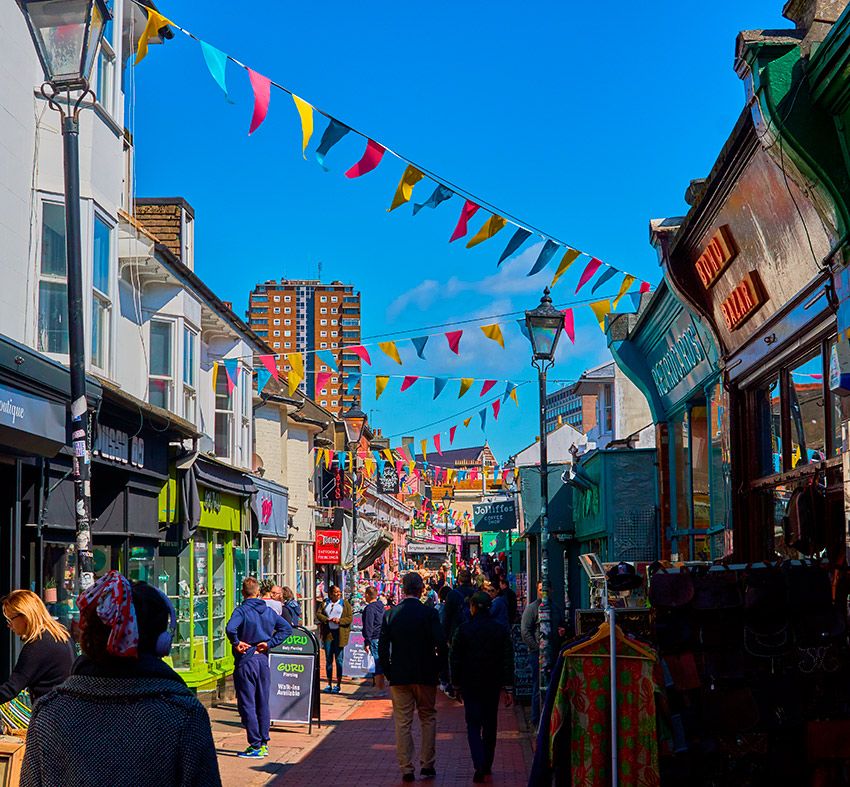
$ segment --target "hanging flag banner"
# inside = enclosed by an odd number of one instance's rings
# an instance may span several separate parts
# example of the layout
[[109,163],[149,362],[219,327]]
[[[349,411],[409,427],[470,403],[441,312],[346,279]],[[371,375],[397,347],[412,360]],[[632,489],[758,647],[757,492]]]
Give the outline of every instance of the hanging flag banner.
[[466,235],[468,231],[468,223],[474,214],[479,210],[479,206],[467,198],[463,206],[455,228],[450,239],[450,243]]
[[401,392],[408,390],[419,378],[418,376],[405,376],[402,382],[401,387]]
[[316,151],[316,159],[323,170],[328,171],[328,169],[325,165],[325,159],[328,152],[345,136],[352,130],[349,127],[330,117],[329,123],[324,132]]
[[640,293],[629,293],[630,298],[632,302],[634,311],[638,311],[641,303],[641,297],[642,297]]
[[499,259],[498,264],[500,265],[506,259],[513,255],[525,242],[532,234],[530,231],[520,227],[516,231],[506,246]]
[[454,192],[450,189],[442,184],[438,184],[433,192],[426,202],[418,204],[414,204],[413,210],[414,217],[422,208],[426,207],[434,209],[453,196]]
[[601,286],[619,273],[621,272],[612,267],[608,266],[606,270],[602,273],[594,284],[591,290],[591,294],[595,293]]
[[438,455],[442,455],[441,444],[441,438],[440,434],[433,435],[433,441]]
[[210,74],[224,93],[226,101],[233,103],[229,97],[226,82],[226,71],[227,55],[211,45],[201,40],[200,44],[203,57]]
[[356,390],[362,376],[358,374],[348,374],[346,380],[346,385],[347,395],[351,396],[355,394]]
[[254,93],[254,110],[249,131],[249,136],[255,132],[264,121],[267,116],[270,100],[271,81],[266,77],[248,68],[249,79]]
[[385,342],[379,343],[379,348],[390,358],[402,366],[402,362],[398,350],[394,341]]
[[315,395],[317,396],[321,395],[323,390],[326,386],[332,375],[328,372],[317,372],[315,379]]
[[452,426],[449,431],[450,446],[451,445],[452,445],[454,440],[457,428],[457,426]]
[[426,360],[424,354],[424,350],[429,338],[427,335],[423,337],[419,337],[411,338],[411,341],[416,351],[418,357],[423,360]]
[[474,378],[462,378],[460,384],[458,399],[463,397],[474,383]]
[[507,223],[506,219],[500,216],[494,214],[489,218],[475,235],[466,243],[466,248],[471,248],[493,237],[505,227]]
[[500,412],[501,402],[497,399],[492,402],[492,406],[494,415],[494,420],[498,420],[499,412]]
[[276,362],[276,356],[272,355],[261,355],[259,358],[262,364],[269,373],[275,380],[279,379],[279,374]]
[[550,285],[550,289],[554,287],[560,278],[564,275],[574,262],[582,253],[577,250],[569,248],[563,256]]
[[482,331],[486,337],[496,342],[504,349],[505,345],[503,335],[500,326],[496,324],[481,326]]
[[468,428],[472,419],[469,417],[463,421],[463,424],[465,428]]
[[553,240],[546,240],[534,265],[527,275],[531,276],[535,275],[544,269],[549,263],[559,247]]
[[226,372],[228,387],[228,395],[230,395],[237,385],[238,377],[238,372],[239,358],[233,358],[231,359],[224,359],[222,362]]
[[263,368],[257,370],[257,376],[258,394],[262,394],[266,386],[272,378],[271,374],[268,370]]
[[399,476],[393,464],[387,463],[380,469],[376,478],[377,487],[379,492],[386,495],[394,495],[399,494],[400,489]]
[[427,440],[423,439],[422,439],[420,445],[421,443],[421,450],[422,456],[424,461],[427,461]]
[[137,46],[136,57],[134,65],[138,65],[144,58],[147,54],[150,40],[154,38],[158,38],[161,30],[175,24],[153,9],[149,7],[145,9],[147,13],[147,21]]
[[217,381],[219,370],[219,362],[214,362],[212,370],[212,387],[214,394],[217,390]]
[[450,349],[457,355],[459,355],[459,347],[461,338],[463,334],[463,330],[454,331],[445,333],[445,334]]
[[506,402],[509,397],[511,397],[513,391],[515,390],[516,386],[515,384],[509,381],[506,385],[505,391],[502,397],[502,403]]
[[294,394],[304,377],[304,364],[302,355],[299,353],[291,353],[286,356],[286,360],[290,367],[288,375],[288,387],[290,397]]
[[575,345],[575,338],[574,315],[571,307],[564,312],[564,329],[571,342]]
[[651,288],[651,286],[649,282],[645,281],[643,281],[640,286],[639,293],[642,294],[648,292],[650,292]]
[[302,155],[306,161],[306,150],[314,130],[313,112],[313,108],[309,103],[292,93],[292,98],[300,118],[302,129]]
[[592,310],[603,333],[605,332],[605,316],[611,312],[611,303],[609,299],[599,300],[588,305]]
[[481,427],[482,431],[486,429],[487,411],[487,407],[479,411],[479,415],[481,422]]
[[434,390],[433,399],[437,399],[443,390],[446,386],[448,382],[448,378],[434,378]]
[[581,276],[575,291],[576,295],[581,289],[593,276],[602,264],[600,260],[596,258],[592,258],[587,265]]
[[320,360],[330,368],[334,370],[338,370],[338,363],[336,358],[331,352],[327,351],[320,351],[316,353],[316,357]]
[[386,388],[389,381],[389,376],[376,376],[376,400],[379,399],[382,394]]
[[497,381],[495,380],[485,380],[481,388],[480,397],[484,396],[496,385]]
[[634,282],[636,280],[634,276],[626,274],[622,282],[618,293],[612,304],[612,308],[616,310],[619,302]]
[[386,151],[383,146],[371,139],[367,140],[367,146],[362,158],[345,173],[346,177],[351,179],[359,177],[375,169],[381,161]]
[[352,352],[364,362],[371,367],[371,358],[367,349],[361,345],[353,345],[355,346],[344,347],[342,352]]
[[398,185],[391,204],[387,211],[391,212],[401,205],[406,203],[411,199],[414,186],[424,177],[422,172],[412,165],[408,165],[405,170]]

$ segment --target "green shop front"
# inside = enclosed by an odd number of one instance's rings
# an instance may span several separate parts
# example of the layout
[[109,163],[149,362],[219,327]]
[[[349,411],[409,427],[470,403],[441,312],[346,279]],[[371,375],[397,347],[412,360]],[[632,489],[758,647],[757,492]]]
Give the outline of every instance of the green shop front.
[[237,469],[205,456],[197,454],[177,460],[172,480],[161,499],[161,509],[170,519],[169,540],[161,545],[157,561],[158,585],[171,599],[177,611],[177,630],[171,656],[173,666],[193,690],[213,698],[224,694],[227,679],[233,672],[234,662],[225,631],[226,624],[241,599],[241,583],[244,577],[257,574],[259,566],[259,550],[251,546],[251,518],[249,504],[256,491],[251,479]]

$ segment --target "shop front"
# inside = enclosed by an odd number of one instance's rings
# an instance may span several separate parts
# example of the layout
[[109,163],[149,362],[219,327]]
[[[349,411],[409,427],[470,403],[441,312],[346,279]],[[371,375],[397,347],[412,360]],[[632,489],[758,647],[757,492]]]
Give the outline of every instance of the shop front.
[[282,587],[294,585],[294,577],[287,576],[285,569],[284,551],[289,532],[288,489],[271,481],[255,476],[250,477],[257,490],[251,498],[252,545],[260,557],[260,578],[269,580]]

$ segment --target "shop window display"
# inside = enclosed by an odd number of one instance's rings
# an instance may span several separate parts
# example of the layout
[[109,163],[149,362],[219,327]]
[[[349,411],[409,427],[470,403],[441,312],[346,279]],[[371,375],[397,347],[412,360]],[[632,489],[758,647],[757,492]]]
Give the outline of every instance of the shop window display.
[[825,403],[822,354],[818,352],[790,371],[789,392],[789,404],[791,431],[791,464],[792,468],[826,459]]
[[207,661],[207,646],[210,618],[209,615],[209,599],[207,577],[208,556],[207,551],[207,537],[204,532],[195,536],[192,547],[194,570],[193,619],[193,664]]
[[243,579],[247,577],[258,577],[259,563],[259,550],[254,548],[245,548],[241,546],[238,547],[234,545],[233,550],[234,575],[233,594],[233,600],[234,606],[238,606],[242,602],[241,587]]
[[178,556],[161,556],[158,561],[157,585],[168,596],[175,608],[177,619],[177,627],[171,652],[172,665],[176,668],[189,668],[191,664],[192,605],[191,594],[191,565],[189,559],[189,551],[187,547],[182,558]]
[[227,618],[225,559],[225,536],[220,533],[215,533],[212,538],[212,589],[211,628],[210,633],[212,641],[213,659],[223,659],[228,651],[228,645],[225,630]]
[[709,479],[712,529],[716,531],[712,546],[712,559],[721,558],[732,552],[731,545],[732,524],[729,520],[731,509],[731,470],[728,423],[729,412],[728,395],[721,384],[716,384],[711,392],[708,421],[710,474]]

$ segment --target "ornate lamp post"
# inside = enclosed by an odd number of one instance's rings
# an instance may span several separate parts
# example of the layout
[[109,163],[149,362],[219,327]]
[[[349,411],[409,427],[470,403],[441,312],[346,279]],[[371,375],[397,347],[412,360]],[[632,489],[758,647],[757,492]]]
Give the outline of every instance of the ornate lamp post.
[[564,324],[564,314],[553,307],[549,289],[545,288],[539,307],[526,313],[526,323],[533,350],[533,365],[538,369],[540,422],[540,481],[541,503],[541,557],[540,576],[542,584],[542,592],[539,614],[541,636],[539,682],[541,697],[545,696],[552,664],[551,614],[548,572],[548,548],[549,534],[548,511],[548,466],[546,420],[546,382],[548,369],[553,366],[556,349]]
[[81,590],[93,585],[92,547],[90,525],[90,460],[85,371],[85,346],[81,235],[79,152],[79,112],[86,96],[94,97],[89,89],[88,78],[102,38],[104,27],[110,16],[104,0],[19,0],[43,70],[45,81],[40,90],[50,106],[61,114],[64,160],[66,245],[69,344],[71,430],[73,450],[72,469],[75,503],[77,569]]
[[351,454],[351,492],[352,514],[352,566],[349,573],[348,583],[351,603],[355,605],[357,594],[358,559],[357,548],[357,455],[367,419],[366,415],[355,402],[342,416],[346,432],[347,447]]

